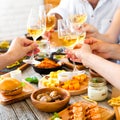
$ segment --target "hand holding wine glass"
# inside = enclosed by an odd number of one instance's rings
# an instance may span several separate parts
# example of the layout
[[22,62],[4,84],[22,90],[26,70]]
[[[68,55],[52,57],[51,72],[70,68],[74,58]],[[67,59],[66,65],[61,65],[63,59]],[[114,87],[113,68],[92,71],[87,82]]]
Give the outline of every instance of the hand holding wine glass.
[[[45,31],[46,27],[46,15],[44,10],[40,10],[39,8],[32,8],[29,15],[28,20],[27,26],[27,30],[29,34],[33,39],[35,42],[37,39],[37,38],[43,35]],[[33,64],[37,63],[37,62],[34,57],[34,52],[33,50],[31,57],[30,58],[23,61],[24,62],[29,64]]]

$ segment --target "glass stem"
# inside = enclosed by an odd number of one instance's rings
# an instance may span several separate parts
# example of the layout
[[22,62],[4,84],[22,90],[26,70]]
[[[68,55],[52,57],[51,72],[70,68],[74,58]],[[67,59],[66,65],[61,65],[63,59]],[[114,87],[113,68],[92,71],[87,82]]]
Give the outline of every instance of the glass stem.
[[73,60],[74,69],[73,67],[73,72],[78,71],[77,67],[74,61]]
[[[33,60],[34,60],[34,51],[33,49],[30,59]],[[33,41],[36,41],[36,38],[33,38]]]

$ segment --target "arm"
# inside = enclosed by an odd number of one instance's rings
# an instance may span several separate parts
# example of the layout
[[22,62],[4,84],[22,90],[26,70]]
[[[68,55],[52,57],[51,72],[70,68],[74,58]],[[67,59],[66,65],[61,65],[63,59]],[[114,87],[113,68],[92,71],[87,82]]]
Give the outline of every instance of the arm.
[[84,27],[85,32],[86,30],[87,35],[86,36],[87,38],[92,37],[94,37],[105,41],[113,43],[117,43],[117,40],[120,33],[120,24],[119,26],[120,22],[120,7],[116,12],[113,18],[113,20],[108,30],[105,34],[100,34],[98,30],[93,26],[89,24],[85,24]]
[[92,25],[86,23],[83,25],[83,29],[82,27],[83,31],[87,32],[86,33],[86,38],[95,37],[95,38],[103,40],[107,42],[114,43],[116,42],[116,38],[115,40],[110,33],[110,36],[109,33],[103,34],[99,33],[98,29],[96,28]]
[[120,71],[120,65],[116,64],[106,60],[105,59],[91,53],[91,51],[89,45],[85,44],[84,44],[81,49],[81,50],[76,51],[75,54],[77,57],[77,58],[81,59],[82,63],[86,66],[94,70],[100,74],[114,86],[118,88],[119,90],[120,88],[120,84],[118,84],[120,79],[120,75],[119,77]]
[[50,10],[48,14],[55,14],[56,18],[60,19],[58,18],[64,18],[64,19],[68,17],[68,10],[69,12],[68,8],[70,1],[71,0],[61,0],[58,6]]
[[87,39],[86,38],[85,43],[90,45],[91,48],[93,53],[98,55],[104,58],[109,59],[110,58],[111,59],[120,60],[120,45],[118,44],[114,44],[99,40],[94,38],[89,38],[91,39]]
[[115,43],[120,33],[120,7],[116,12],[113,18],[113,20],[108,30],[105,35],[112,39],[114,41],[111,41]]
[[35,52],[38,52],[39,50],[37,48],[38,45],[32,41],[24,38],[16,38],[18,39],[14,39],[11,44],[7,52],[3,54],[0,55],[0,69],[1,69],[7,66],[8,65],[9,65],[22,58],[27,55],[27,54],[33,50],[35,50]]
[[102,58],[93,54],[84,54],[84,56],[82,56],[82,60],[83,64],[84,64],[94,70],[100,74],[106,79],[114,86],[115,86],[119,89],[120,89],[120,85],[118,84],[119,82],[120,76],[119,78],[120,70],[120,65],[113,63]]

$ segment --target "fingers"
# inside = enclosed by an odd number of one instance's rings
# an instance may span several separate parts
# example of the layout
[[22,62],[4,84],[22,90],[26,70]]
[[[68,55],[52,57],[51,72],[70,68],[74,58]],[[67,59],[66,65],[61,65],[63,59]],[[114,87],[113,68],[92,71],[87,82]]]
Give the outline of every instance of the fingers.
[[36,54],[40,52],[41,51],[37,48],[35,49],[33,50],[35,51],[32,51],[28,52],[27,55],[27,56],[31,56],[32,54],[32,52],[34,52],[34,54]]
[[81,48],[82,44],[78,44],[74,46],[74,50],[75,49]]

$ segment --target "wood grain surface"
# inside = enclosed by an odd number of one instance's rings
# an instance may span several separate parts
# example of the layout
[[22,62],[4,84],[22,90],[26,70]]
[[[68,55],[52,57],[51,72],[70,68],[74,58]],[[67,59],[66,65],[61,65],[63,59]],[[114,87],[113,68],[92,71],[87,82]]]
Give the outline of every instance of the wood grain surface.
[[24,85],[23,89],[22,93],[17,95],[11,96],[6,96],[1,93],[0,94],[0,104],[7,105],[7,104],[11,104],[22,100],[27,98],[30,97],[31,93],[35,90],[37,89],[34,87],[29,83],[25,81],[24,80],[25,86]]

